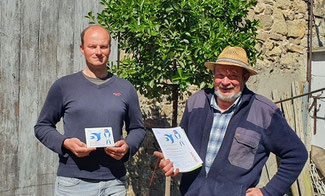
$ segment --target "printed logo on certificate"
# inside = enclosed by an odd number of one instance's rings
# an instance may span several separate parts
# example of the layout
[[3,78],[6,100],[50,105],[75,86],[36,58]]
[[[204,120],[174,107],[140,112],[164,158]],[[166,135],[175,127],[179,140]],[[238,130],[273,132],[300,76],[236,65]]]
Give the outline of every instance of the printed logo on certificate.
[[100,127],[98,128],[85,128],[86,141],[87,147],[101,147],[114,146],[114,140],[113,136],[112,127]]

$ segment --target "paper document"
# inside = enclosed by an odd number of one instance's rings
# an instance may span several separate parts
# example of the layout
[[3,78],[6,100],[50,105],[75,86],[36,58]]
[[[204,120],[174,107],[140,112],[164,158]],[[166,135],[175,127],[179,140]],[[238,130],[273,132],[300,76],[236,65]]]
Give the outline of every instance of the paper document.
[[114,146],[114,141],[112,129],[111,127],[101,127],[99,128],[85,128],[86,141],[87,147],[101,147]]
[[183,129],[179,127],[173,128],[154,128],[152,129],[155,136],[164,155],[165,159],[169,159],[173,162],[173,166],[175,169],[178,168],[180,172],[188,172],[193,170],[202,166],[202,161],[193,147],[189,141]]

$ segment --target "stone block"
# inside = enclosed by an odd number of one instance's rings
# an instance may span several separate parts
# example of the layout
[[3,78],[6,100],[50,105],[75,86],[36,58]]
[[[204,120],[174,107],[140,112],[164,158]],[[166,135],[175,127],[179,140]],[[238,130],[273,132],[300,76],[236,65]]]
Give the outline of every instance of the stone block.
[[281,55],[280,62],[281,65],[288,67],[293,67],[291,66],[297,63],[297,58],[298,54],[296,53],[289,52],[283,55]]
[[292,44],[300,45],[301,43],[301,39],[291,38],[289,38],[289,43],[294,43]]
[[304,53],[304,49],[306,49],[302,46],[291,43],[290,42],[287,46],[288,51],[295,52],[299,52],[297,53],[303,54]]
[[291,21],[295,19],[295,12],[292,10],[283,10],[283,14],[286,20],[287,20]]
[[278,56],[282,53],[282,49],[278,46],[276,46],[271,50],[270,50],[267,52],[265,53],[269,56]]
[[270,36],[271,35],[263,30],[258,30],[258,33],[256,38],[259,40],[263,41],[267,41],[265,40],[269,39]]
[[265,4],[272,5],[274,4],[274,0],[261,0],[260,2]]
[[286,39],[286,37],[280,34],[276,33],[271,33],[270,35],[270,39],[273,40],[277,41],[281,41]]
[[274,43],[272,41],[268,40],[263,44],[265,45],[263,45],[265,49],[270,50],[272,50],[274,46]]
[[274,12],[273,16],[274,18],[274,22],[272,26],[272,32],[281,34],[282,35],[287,35],[288,31],[287,28],[286,20],[285,22],[284,16],[282,10],[278,9],[275,9]]
[[314,0],[314,7],[313,11],[315,15],[322,16],[324,16],[325,8],[325,4],[324,0]]
[[295,15],[295,19],[302,19],[306,21],[308,20],[308,16],[307,13],[298,13]]
[[254,7],[255,14],[259,14],[263,12],[265,8],[265,4],[259,3]]
[[273,18],[267,15],[259,15],[258,17],[260,21],[260,23],[262,26],[264,30],[270,30],[273,23]]
[[276,0],[275,6],[283,10],[288,9],[289,9],[291,5],[291,1],[289,0]]
[[265,7],[264,14],[267,15],[271,16],[273,13],[273,7],[269,6],[271,5],[266,5]]
[[303,38],[305,34],[307,31],[307,25],[306,21],[302,20],[296,21],[298,20],[293,20],[295,21],[289,21],[287,22],[288,32],[288,36],[290,37],[299,38],[299,39]]
[[307,13],[308,10],[307,3],[303,1],[299,0],[294,0],[294,2],[292,4],[293,11],[294,9],[296,12],[303,13]]
[[250,9],[247,16],[247,19],[251,20],[255,19],[256,15],[253,9]]

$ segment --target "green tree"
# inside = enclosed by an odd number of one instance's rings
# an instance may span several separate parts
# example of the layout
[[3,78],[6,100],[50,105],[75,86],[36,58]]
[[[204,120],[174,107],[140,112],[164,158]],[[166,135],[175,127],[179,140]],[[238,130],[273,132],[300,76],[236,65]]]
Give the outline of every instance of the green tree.
[[228,45],[243,47],[247,51],[251,65],[255,65],[259,52],[254,48],[258,42],[256,38],[258,21],[247,19],[249,9],[255,4],[257,0],[101,0],[100,2],[104,7],[103,11],[95,16],[90,12],[87,17],[91,19],[93,23],[99,24],[107,28],[111,33],[113,37],[118,39],[120,50],[124,50],[126,55],[117,67],[112,67],[112,71],[133,83],[142,95],[160,100],[161,95],[168,95],[169,100],[173,100],[173,119],[172,126],[177,126],[177,107],[179,94],[187,90],[188,85],[196,85],[201,88],[213,85],[212,75],[203,64],[207,61],[215,61],[222,49]]

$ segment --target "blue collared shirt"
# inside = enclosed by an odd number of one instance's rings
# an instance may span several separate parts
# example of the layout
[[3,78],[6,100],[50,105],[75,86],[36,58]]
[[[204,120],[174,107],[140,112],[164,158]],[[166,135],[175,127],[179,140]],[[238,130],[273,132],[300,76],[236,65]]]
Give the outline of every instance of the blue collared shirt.
[[216,102],[216,99],[212,97],[210,104],[210,105],[214,110],[214,117],[207,148],[207,152],[205,160],[205,168],[207,175],[213,162],[220,148],[226,131],[228,126],[228,124],[235,110],[239,104],[241,99],[241,95],[228,109],[223,112],[222,113]]

